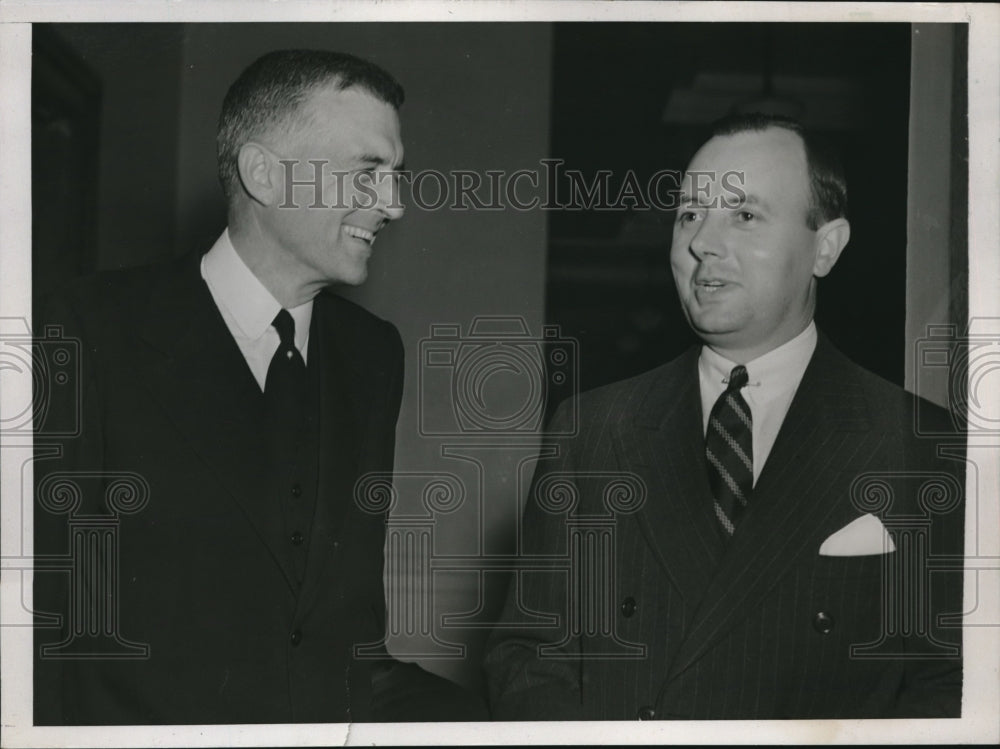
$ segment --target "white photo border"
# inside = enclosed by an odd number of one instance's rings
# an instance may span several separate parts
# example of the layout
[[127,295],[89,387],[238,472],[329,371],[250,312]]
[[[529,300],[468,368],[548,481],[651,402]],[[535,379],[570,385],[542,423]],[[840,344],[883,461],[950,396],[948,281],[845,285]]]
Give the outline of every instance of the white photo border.
[[[149,22],[562,21],[653,21],[934,22],[969,23],[969,316],[1000,318],[1000,138],[1000,5],[903,3],[557,2],[550,0],[493,2],[256,2],[224,0],[140,0],[105,2],[72,2],[68,0],[13,0],[0,5],[0,287],[0,318],[31,318],[31,278],[30,129],[31,28],[32,22]],[[32,727],[31,626],[4,626],[0,628],[2,746],[31,747],[79,746],[321,746],[352,743],[464,744],[533,743],[865,743],[1000,742],[1000,676],[1000,632],[995,628],[965,628],[965,672],[963,718],[952,720],[838,720],[642,722],[624,729],[619,722],[559,723],[244,725],[101,727]],[[31,556],[31,518],[20,518],[20,484],[32,478],[13,458],[18,450],[31,452],[31,443],[0,434],[2,569],[1,619],[23,603],[31,608],[31,577],[13,561]],[[976,589],[976,575],[965,575],[965,595],[992,621],[1000,620],[997,589]],[[977,464],[979,487],[1000,487],[999,446],[988,444],[987,460]],[[977,522],[1000,529],[1000,513],[996,495],[980,497]],[[979,555],[1000,559],[1000,533],[979,538]],[[993,392],[981,411],[1000,420],[1000,392]],[[7,411],[25,395],[0,389],[0,410]],[[975,532],[967,518],[967,549]]]

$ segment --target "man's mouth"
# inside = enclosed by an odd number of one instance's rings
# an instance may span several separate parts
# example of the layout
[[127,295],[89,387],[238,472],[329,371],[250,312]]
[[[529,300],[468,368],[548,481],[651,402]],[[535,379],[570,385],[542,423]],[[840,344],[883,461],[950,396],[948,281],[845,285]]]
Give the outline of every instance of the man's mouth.
[[710,293],[717,292],[730,284],[725,281],[717,279],[704,279],[696,281],[696,287]]
[[344,232],[350,236],[364,241],[370,245],[374,243],[375,235],[373,231],[356,226],[347,224],[343,224],[342,227]]

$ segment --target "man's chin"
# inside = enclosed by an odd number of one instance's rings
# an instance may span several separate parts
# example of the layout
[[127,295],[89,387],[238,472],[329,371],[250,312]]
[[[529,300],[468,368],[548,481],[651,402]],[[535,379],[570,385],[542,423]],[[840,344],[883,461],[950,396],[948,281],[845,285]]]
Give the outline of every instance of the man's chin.
[[725,323],[716,321],[712,323],[704,322],[698,325],[692,323],[691,328],[701,341],[717,351],[733,351],[742,350],[752,345],[748,340],[748,332],[745,328],[731,322]]
[[736,322],[719,315],[689,315],[688,320],[691,327],[698,336],[710,342],[716,339],[723,340],[739,335],[741,328]]
[[356,286],[360,286],[367,280],[368,274],[368,270],[367,263],[363,263],[347,272],[340,272],[332,282],[333,285]]
[[731,332],[715,332],[700,330],[695,327],[694,332],[703,342],[715,348],[721,347],[727,348],[734,344],[736,340]]

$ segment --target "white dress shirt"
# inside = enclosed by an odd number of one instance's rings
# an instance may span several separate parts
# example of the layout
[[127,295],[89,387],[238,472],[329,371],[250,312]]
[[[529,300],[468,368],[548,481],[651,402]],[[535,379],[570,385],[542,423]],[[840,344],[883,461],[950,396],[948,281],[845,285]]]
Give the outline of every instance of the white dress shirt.
[[[817,336],[815,324],[811,321],[809,326],[797,336],[781,346],[746,364],[750,382],[740,391],[750,408],[752,417],[753,479],[755,485],[768,456],[816,346]],[[711,409],[724,390],[732,369],[737,364],[722,356],[706,345],[702,349],[698,364],[703,418],[703,430],[707,432]]]
[[[262,392],[271,360],[280,343],[280,337],[271,323],[282,307],[239,256],[232,244],[226,229],[201,262],[201,274],[229,330],[238,345]],[[313,300],[288,310],[295,323],[295,346],[306,361]]]

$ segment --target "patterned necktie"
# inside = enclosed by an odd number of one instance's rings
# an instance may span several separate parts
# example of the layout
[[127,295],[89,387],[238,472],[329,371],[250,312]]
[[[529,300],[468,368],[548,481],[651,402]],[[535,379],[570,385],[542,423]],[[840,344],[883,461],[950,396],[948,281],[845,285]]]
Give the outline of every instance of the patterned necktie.
[[727,388],[712,407],[706,437],[706,456],[708,464],[709,481],[714,499],[714,509],[726,537],[731,537],[750,496],[753,485],[752,420],[750,408],[739,391],[748,383],[748,374],[745,366],[737,365],[731,372]]

